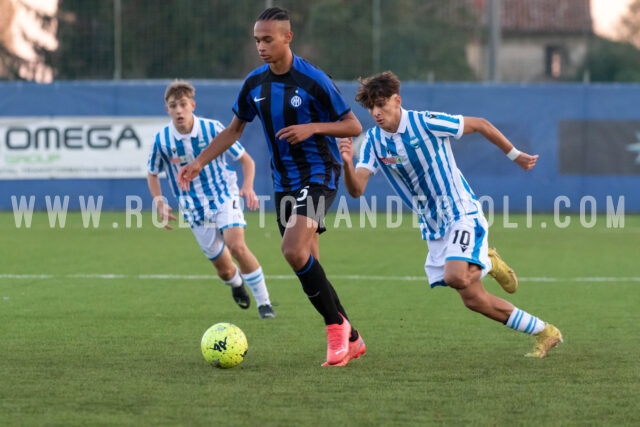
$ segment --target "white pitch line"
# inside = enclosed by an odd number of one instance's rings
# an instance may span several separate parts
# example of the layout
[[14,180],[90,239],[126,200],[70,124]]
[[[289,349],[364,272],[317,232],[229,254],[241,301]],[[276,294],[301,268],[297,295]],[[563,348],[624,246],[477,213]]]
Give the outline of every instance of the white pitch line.
[[0,274],[0,279],[52,279],[56,277],[53,275],[46,275],[42,274],[38,275],[34,274],[21,274],[23,275],[15,274]]
[[[216,275],[188,275],[166,274],[145,274],[137,275],[115,274],[68,274],[64,275],[42,274],[0,274],[0,279],[29,280],[68,279],[89,279],[112,280],[124,279],[145,280],[200,280],[217,279]],[[525,282],[605,282],[609,283],[614,282],[640,282],[640,277],[575,277],[569,278],[547,277],[520,277],[518,281]],[[341,275],[329,275],[331,279],[363,281],[427,281],[426,276],[395,276]],[[293,273],[289,275],[265,275],[266,279],[275,280],[297,280],[297,278]]]

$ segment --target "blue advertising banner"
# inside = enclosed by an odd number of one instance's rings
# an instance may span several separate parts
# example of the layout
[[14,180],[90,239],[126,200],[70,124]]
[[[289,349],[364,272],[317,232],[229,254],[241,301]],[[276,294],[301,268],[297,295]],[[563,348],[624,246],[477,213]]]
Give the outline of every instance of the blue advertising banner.
[[[576,84],[536,85],[450,83],[434,84],[407,82],[401,87],[403,106],[408,109],[439,111],[487,118],[507,136],[520,150],[541,155],[536,168],[526,173],[505,157],[503,153],[479,135],[467,135],[452,143],[458,166],[477,195],[498,210],[506,206],[513,212],[552,212],[560,201],[567,211],[579,210],[586,197],[595,204],[598,212],[606,211],[608,202],[629,212],[640,212],[639,178],[640,85],[590,85]],[[120,210],[127,208],[127,196],[138,197],[145,209],[151,206],[144,175],[147,149],[155,127],[159,128],[169,120],[165,113],[163,95],[168,81],[132,81],[128,82],[63,82],[46,85],[26,83],[0,83],[0,206],[0,210],[12,210],[17,199],[34,196],[35,210],[46,209],[46,197],[69,196],[69,209],[81,209],[80,197],[103,196],[103,209]],[[217,119],[226,124],[233,118],[231,109],[241,81],[194,81],[198,115]],[[260,124],[255,122],[248,124],[241,141],[256,162],[256,193],[270,198],[264,206],[273,208],[270,160]],[[394,193],[380,174],[370,180],[364,201],[385,208],[387,198]],[[365,129],[374,125],[368,113],[353,101],[357,82],[337,82]],[[342,188],[339,195],[350,208],[360,209],[362,201],[350,198]],[[43,164],[55,161],[61,166],[57,169]]]

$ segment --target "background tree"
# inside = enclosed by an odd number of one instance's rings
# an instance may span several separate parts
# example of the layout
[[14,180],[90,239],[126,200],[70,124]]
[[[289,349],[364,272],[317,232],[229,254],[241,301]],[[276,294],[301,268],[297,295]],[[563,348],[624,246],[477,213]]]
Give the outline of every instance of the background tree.
[[640,53],[636,47],[632,44],[627,42],[617,42],[603,38],[597,37],[593,39],[583,66],[579,69],[576,80],[582,80],[584,72],[588,70],[590,76],[590,80],[596,82],[640,82]]
[[114,22],[113,5],[112,1],[92,2],[87,2],[83,0],[60,0],[58,18],[60,23],[58,32],[59,48],[53,55],[53,63],[56,70],[56,78],[65,80],[70,79],[76,80],[89,79],[109,79],[113,77],[114,69]]
[[464,7],[455,8],[446,2],[431,0],[398,0],[391,2],[381,1],[380,50],[380,69],[373,69],[373,13],[370,0],[331,0],[316,3],[310,8],[308,22],[304,31],[304,53],[324,69],[329,70],[335,79],[353,79],[359,76],[391,69],[403,80],[425,80],[432,76],[439,80],[473,80],[474,76],[466,60],[465,47],[470,37],[466,30],[471,18]]
[[640,43],[640,0],[634,0],[620,20],[618,32],[618,41],[611,40],[599,37],[594,37],[590,44],[589,52],[583,65],[576,76],[576,80],[582,80],[584,71],[588,71],[592,82],[640,82]]
[[[372,63],[372,0],[288,0],[284,6],[290,10],[294,35],[293,50],[329,72],[335,79],[350,79],[391,68],[403,79],[423,80],[434,74],[437,80],[471,80],[475,78],[466,61],[465,46],[469,38],[461,23],[468,26],[470,14],[462,14],[463,7],[453,7],[451,3],[434,0],[407,0],[381,1],[380,52],[380,70],[374,70]],[[182,78],[195,79],[241,79],[254,67],[261,63],[255,52],[252,28],[256,17],[263,9],[265,3],[252,0],[168,0],[161,2],[154,0],[122,0],[122,79]],[[112,79],[114,74],[114,23],[113,1],[91,2],[80,0],[60,0],[60,48],[54,58],[58,79]]]

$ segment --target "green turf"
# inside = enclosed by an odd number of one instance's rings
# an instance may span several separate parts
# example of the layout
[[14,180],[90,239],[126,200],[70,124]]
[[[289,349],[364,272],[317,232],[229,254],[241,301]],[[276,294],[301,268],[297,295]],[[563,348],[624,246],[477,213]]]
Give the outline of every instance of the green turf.
[[[485,287],[520,307],[556,324],[565,335],[565,343],[541,361],[521,357],[532,345],[531,337],[510,330],[465,309],[452,289],[428,289],[423,270],[426,247],[406,216],[400,228],[388,230],[381,215],[375,228],[359,228],[359,217],[353,216],[354,229],[329,219],[329,232],[322,237],[322,262],[351,317],[367,342],[368,354],[344,368],[321,368],[325,350],[324,327],[279,252],[280,240],[271,214],[267,212],[265,228],[258,227],[259,216],[250,214],[247,242],[262,262],[278,318],[260,321],[255,306],[244,312],[233,304],[228,288],[216,279],[202,277],[214,274],[187,228],[169,232],[152,227],[150,215],[142,217],[143,228],[125,228],[123,213],[102,213],[99,228],[84,228],[80,214],[69,214],[64,228],[50,228],[46,213],[35,214],[30,228],[16,228],[12,213],[0,213],[0,426],[56,425],[61,426],[221,425],[226,426],[423,426],[427,425],[532,426],[640,425],[640,342],[638,338],[640,281],[635,259],[640,235],[640,217],[626,215],[624,228],[607,228],[606,218],[598,217],[594,228],[583,228],[577,215],[568,228],[555,227],[553,216],[534,216],[531,229],[523,216],[510,216],[519,228],[504,228],[503,217],[496,217],[490,232],[490,241],[523,278],[518,293],[509,297],[489,278]],[[221,370],[206,365],[198,347],[202,334],[211,324],[226,320],[241,326],[249,339],[247,359],[235,369]]]

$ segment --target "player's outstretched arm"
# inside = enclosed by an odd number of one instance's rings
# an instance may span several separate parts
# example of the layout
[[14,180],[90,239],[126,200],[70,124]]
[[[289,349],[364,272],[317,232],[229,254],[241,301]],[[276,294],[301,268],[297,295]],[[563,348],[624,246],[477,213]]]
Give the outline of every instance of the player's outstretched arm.
[[360,197],[364,192],[371,174],[369,170],[362,168],[355,169],[353,165],[353,143],[352,138],[339,138],[338,143],[339,148],[343,161],[344,179],[347,190],[350,195],[355,198]]
[[358,136],[362,131],[362,127],[359,121],[353,112],[348,112],[341,120],[334,122],[316,122],[289,126],[281,129],[276,134],[277,138],[286,140],[291,144],[296,144],[301,142],[316,134],[337,137],[349,137]]
[[238,160],[241,164],[243,171],[243,184],[239,191],[239,195],[245,198],[246,206],[253,211],[259,207],[259,202],[256,194],[254,190],[255,166],[255,162],[246,150],[243,155]]
[[199,155],[194,161],[181,168],[178,175],[178,181],[179,185],[183,190],[187,191],[191,182],[207,164],[226,151],[235,141],[239,139],[247,123],[234,116],[229,126],[219,133]]
[[464,134],[478,132],[500,149],[512,160],[524,170],[531,170],[535,165],[539,155],[533,155],[517,150],[514,146],[494,125],[484,118],[474,117],[470,117],[464,116]]

